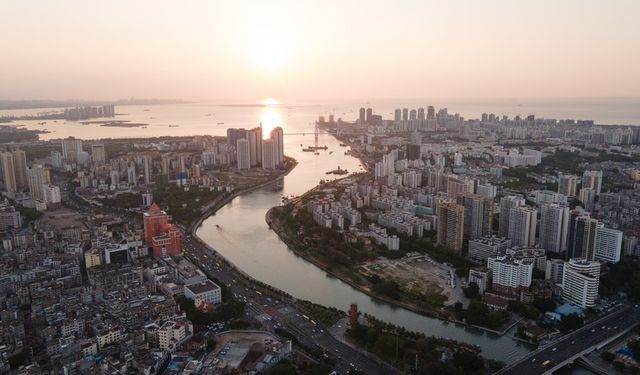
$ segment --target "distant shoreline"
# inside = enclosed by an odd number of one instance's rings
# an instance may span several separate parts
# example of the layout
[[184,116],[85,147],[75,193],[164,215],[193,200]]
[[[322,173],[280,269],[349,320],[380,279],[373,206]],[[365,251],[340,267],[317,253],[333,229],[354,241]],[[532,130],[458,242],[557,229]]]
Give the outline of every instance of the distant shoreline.
[[7,110],[47,109],[48,108],[64,108],[90,106],[113,105],[121,106],[142,105],[156,105],[179,104],[186,104],[195,103],[192,101],[181,100],[177,99],[173,100],[149,99],[114,101],[68,101],[46,100],[0,100],[0,111]]

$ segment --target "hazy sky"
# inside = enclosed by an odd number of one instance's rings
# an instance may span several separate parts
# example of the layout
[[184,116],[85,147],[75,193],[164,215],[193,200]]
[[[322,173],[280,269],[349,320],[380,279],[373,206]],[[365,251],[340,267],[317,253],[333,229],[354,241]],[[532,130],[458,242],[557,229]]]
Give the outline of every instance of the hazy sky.
[[640,0],[506,0],[502,1],[354,0],[213,1],[115,0],[101,1],[83,0],[1,0],[0,9],[0,99],[113,99],[130,97],[177,98],[199,100],[255,101],[270,96],[283,101],[342,99],[433,98],[481,99],[502,98],[612,97],[640,97],[640,31],[637,18],[640,13]]

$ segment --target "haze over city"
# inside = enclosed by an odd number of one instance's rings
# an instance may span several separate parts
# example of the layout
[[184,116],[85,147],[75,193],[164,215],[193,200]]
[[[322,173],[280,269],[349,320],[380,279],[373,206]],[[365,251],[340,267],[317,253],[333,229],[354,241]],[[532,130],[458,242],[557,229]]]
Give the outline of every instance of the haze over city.
[[235,102],[256,102],[265,97],[274,97],[285,103],[321,100],[427,98],[450,99],[640,97],[640,76],[636,70],[640,55],[636,16],[640,13],[640,2],[630,0],[610,1],[445,1],[278,1],[111,1],[99,4],[66,0],[51,2],[9,0],[2,3],[0,79],[0,99],[112,99],[134,97],[173,98]]

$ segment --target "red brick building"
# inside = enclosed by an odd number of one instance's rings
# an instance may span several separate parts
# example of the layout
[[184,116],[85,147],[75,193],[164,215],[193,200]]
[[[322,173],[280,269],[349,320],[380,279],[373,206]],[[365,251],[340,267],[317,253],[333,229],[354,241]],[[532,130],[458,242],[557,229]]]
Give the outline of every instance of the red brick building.
[[144,231],[146,244],[153,248],[153,255],[157,257],[176,255],[180,255],[182,250],[181,246],[182,234],[178,228],[168,222],[168,215],[155,204],[150,207],[148,212],[144,213]]

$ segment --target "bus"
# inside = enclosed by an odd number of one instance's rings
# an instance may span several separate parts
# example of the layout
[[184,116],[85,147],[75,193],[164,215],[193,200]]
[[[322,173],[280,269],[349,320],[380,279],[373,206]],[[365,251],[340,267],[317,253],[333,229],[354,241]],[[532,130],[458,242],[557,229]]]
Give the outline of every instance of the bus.
[[547,360],[542,363],[542,367],[547,367],[550,363],[551,361],[549,360]]

